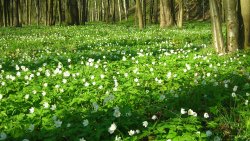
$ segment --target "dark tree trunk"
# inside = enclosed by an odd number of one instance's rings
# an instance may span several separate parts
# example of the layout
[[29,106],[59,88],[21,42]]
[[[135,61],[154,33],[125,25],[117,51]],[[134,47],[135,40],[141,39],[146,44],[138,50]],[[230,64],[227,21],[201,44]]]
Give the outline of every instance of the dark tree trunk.
[[14,3],[15,7],[14,5],[15,9],[15,15],[14,26],[19,27],[21,26],[19,19],[19,7],[20,1],[19,0],[15,0]]

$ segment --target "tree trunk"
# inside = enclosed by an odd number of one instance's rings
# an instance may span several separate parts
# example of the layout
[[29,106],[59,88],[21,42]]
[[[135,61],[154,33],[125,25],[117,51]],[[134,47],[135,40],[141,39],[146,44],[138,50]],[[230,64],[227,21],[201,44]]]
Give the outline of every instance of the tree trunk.
[[47,27],[48,23],[48,0],[46,0],[45,3],[45,24]]
[[85,25],[86,19],[86,5],[87,7],[86,3],[87,5],[86,0],[82,0],[82,14],[81,21],[83,25]]
[[31,24],[31,19],[32,21],[31,17],[32,13],[31,15],[32,11],[32,1],[34,0],[29,0],[29,24]]
[[158,17],[160,16],[158,16],[159,12],[159,8],[158,10],[159,4],[159,0],[153,0],[155,1],[154,8],[154,22],[155,24],[159,23]]
[[121,4],[120,0],[118,0],[118,6],[119,16],[119,20],[121,23],[122,19],[121,6]]
[[223,38],[222,31],[221,20],[218,9],[217,0],[211,0],[209,1],[210,11],[212,27],[213,41],[213,42],[215,49],[217,53],[224,53],[225,51],[223,44]]
[[179,0],[178,3],[179,7],[178,16],[177,26],[180,28],[182,28],[183,24],[183,0]]
[[67,0],[66,9],[66,23],[69,25],[79,25],[79,21],[78,10],[77,1],[75,0]]
[[63,24],[62,23],[62,1],[60,0],[58,0],[58,11],[59,25]]
[[239,24],[238,19],[237,6],[238,4],[237,0],[225,0],[226,17],[227,31],[227,48],[229,52],[235,52],[239,47],[239,40],[238,42],[239,36]]
[[146,6],[146,0],[142,0],[143,4],[142,3],[143,7],[143,23],[145,27],[146,25],[147,16],[146,11],[147,11]]
[[137,14],[139,24],[139,28],[142,29],[144,28],[143,20],[142,9],[142,8],[140,0],[136,0],[136,4]]
[[175,11],[171,8],[173,8],[173,0],[160,0],[160,26],[161,28],[168,27],[174,25],[174,18],[173,11]]
[[37,3],[35,3],[36,9],[37,23],[38,26],[40,23],[40,0],[36,0],[35,2]]
[[113,2],[112,7],[113,5],[112,10],[112,23],[115,23],[116,21],[116,0],[113,0]]
[[127,7],[126,0],[123,0],[123,5],[124,9],[125,19],[127,22],[128,18],[128,14]]
[[15,9],[14,12],[15,10],[15,15],[14,18],[15,16],[14,22],[14,26],[19,27],[21,26],[19,19],[19,5],[20,1],[19,0],[15,0],[14,3],[15,7],[14,5]]
[[3,11],[2,0],[0,0],[0,26],[3,26]]
[[241,13],[243,22],[244,32],[244,44],[243,48],[245,49],[249,49],[250,47],[250,0],[240,0],[241,9]]

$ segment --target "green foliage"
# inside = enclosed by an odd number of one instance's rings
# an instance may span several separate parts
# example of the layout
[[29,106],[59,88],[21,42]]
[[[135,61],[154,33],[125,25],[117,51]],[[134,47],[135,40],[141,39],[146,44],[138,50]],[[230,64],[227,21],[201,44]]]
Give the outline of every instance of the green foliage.
[[210,140],[218,139],[229,140],[247,140],[250,136],[250,117],[249,113],[250,73],[250,63],[249,52],[239,52],[222,56],[217,56],[210,46],[211,35],[208,23],[188,23],[185,29],[160,29],[155,26],[150,26],[141,32],[137,28],[120,25],[95,25],[64,27],[40,27],[6,28],[0,29],[0,86],[0,140],[7,136],[7,140],[77,140],[81,139],[90,140],[136,140]]

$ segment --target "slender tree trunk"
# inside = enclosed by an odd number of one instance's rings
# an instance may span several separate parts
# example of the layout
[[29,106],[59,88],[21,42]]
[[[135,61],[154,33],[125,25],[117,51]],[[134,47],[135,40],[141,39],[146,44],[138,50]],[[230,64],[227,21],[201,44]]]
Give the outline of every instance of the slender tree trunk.
[[85,26],[85,22],[87,21],[86,18],[86,13],[87,7],[86,9],[87,5],[86,0],[83,0],[82,8],[83,6],[82,15],[82,22]]
[[35,3],[36,9],[37,23],[38,26],[40,23],[40,0],[36,0],[35,2],[37,3]]
[[177,26],[180,28],[182,28],[183,24],[183,10],[184,12],[183,7],[183,0],[179,0],[178,3],[179,7],[178,16]]
[[250,0],[240,0],[241,9],[241,13],[243,22],[244,32],[244,47],[242,48],[246,49],[250,49]]
[[120,23],[122,20],[121,5],[121,4],[120,0],[118,0],[118,6],[119,18]]
[[209,1],[210,9],[211,21],[212,25],[213,41],[214,46],[217,53],[224,53],[225,51],[223,44],[222,25],[221,27],[221,18],[219,14],[218,5],[217,0],[211,0]]
[[45,3],[45,24],[47,27],[48,23],[48,0],[46,0]]
[[32,20],[31,15],[32,17],[32,1],[34,0],[29,0],[29,24],[31,24]]
[[60,0],[58,0],[58,14],[59,18],[58,16],[59,20],[59,25],[63,24],[62,23],[62,1]]
[[15,10],[14,5],[14,0],[10,0],[11,2],[11,26],[14,26],[14,8]]
[[8,3],[9,1],[7,0],[3,0],[3,9],[4,23],[4,27],[7,27],[8,25],[8,11],[7,6],[8,8]]
[[237,8],[238,4],[237,0],[225,0],[226,15],[227,31],[227,48],[229,52],[235,52],[239,47],[239,40],[238,42],[239,36],[239,26]]
[[154,5],[154,0],[150,0],[150,4],[149,17],[149,23],[152,24],[153,23],[153,19]]
[[14,5],[15,9],[15,17],[14,15],[15,19],[14,22],[14,26],[19,27],[21,26],[19,19],[19,0],[15,0],[14,3],[15,7]]
[[143,4],[142,3],[143,9],[143,22],[144,26],[146,26],[147,14],[146,15],[147,10],[146,7],[147,9],[146,4],[146,0],[142,0]]
[[113,0],[113,2],[112,7],[113,5],[112,10],[112,23],[115,23],[116,21],[116,0]]
[[155,1],[154,10],[154,22],[155,24],[159,23],[158,16],[159,18],[158,14],[159,16],[159,11],[158,6],[159,8],[159,2],[160,4],[159,0],[153,0]]
[[126,0],[123,0],[123,4],[124,10],[125,18],[126,22],[128,20],[128,16],[127,5]]
[[0,0],[0,26],[3,26],[3,11],[2,0]]
[[136,4],[137,14],[139,24],[139,28],[142,29],[144,28],[143,19],[142,10],[142,6],[140,0],[136,0]]

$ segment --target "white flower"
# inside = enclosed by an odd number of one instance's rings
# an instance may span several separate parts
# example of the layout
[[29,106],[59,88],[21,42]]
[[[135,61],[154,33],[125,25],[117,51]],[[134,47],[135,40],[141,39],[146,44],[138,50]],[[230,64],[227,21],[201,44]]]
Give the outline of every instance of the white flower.
[[209,73],[207,73],[207,77],[210,77],[212,75]]
[[35,108],[33,107],[32,106],[29,110],[31,114],[34,113]]
[[69,77],[70,75],[69,71],[65,71],[63,74],[64,77]]
[[191,109],[188,110],[188,115],[194,115],[194,111]]
[[145,128],[148,126],[148,122],[147,121],[143,121],[143,123],[142,123]]
[[188,71],[189,69],[190,71],[191,67],[189,64],[185,64],[185,65]]
[[86,87],[90,86],[89,85],[89,83],[87,82],[83,85]]
[[48,102],[44,102],[43,106],[44,106],[45,109],[49,108],[49,103]]
[[236,92],[238,88],[238,86],[234,86],[233,91]]
[[134,131],[138,134],[140,133],[140,130],[136,129],[138,130]]
[[35,131],[34,130],[34,126],[35,128],[34,124],[30,124],[29,128],[27,129],[31,132]]
[[245,105],[248,105],[248,100],[245,100]]
[[0,100],[4,97],[2,96],[4,95],[0,94]]
[[156,114],[155,116],[154,114],[152,117],[152,120],[156,120],[157,118]]
[[236,93],[234,91],[232,94],[232,97],[236,97]]
[[112,134],[113,134],[117,127],[115,123],[112,123],[108,130],[109,133]]
[[56,105],[55,104],[51,105],[51,108],[49,108],[53,111],[56,110]]
[[139,80],[140,79],[136,78],[135,77],[134,82],[139,82]]
[[24,139],[21,141],[30,141],[28,139]]
[[25,97],[25,99],[28,99],[29,98],[29,94],[26,94]]
[[79,141],[87,141],[83,138],[80,138]]
[[128,77],[128,73],[125,73],[124,76],[127,77]]
[[88,119],[85,119],[83,122],[83,124],[85,127],[88,126],[89,122]]
[[248,93],[246,93],[246,96],[249,96],[250,94]]
[[188,112],[183,108],[181,108],[181,114],[186,114]]
[[172,73],[170,72],[168,72],[166,77],[169,79],[171,78]]
[[171,139],[167,139],[166,141],[173,141]]
[[212,134],[213,133],[209,130],[207,130],[206,133],[207,137],[210,137]]
[[135,132],[134,130],[130,130],[129,132],[128,130],[128,134],[131,136],[132,136],[136,133]]
[[44,91],[42,91],[42,95],[45,96],[46,94],[46,92]]
[[122,141],[121,137],[120,137],[116,135],[115,140],[116,141]]
[[62,121],[58,120],[56,120],[54,121],[56,128],[57,128],[61,127]]
[[72,126],[71,125],[69,122],[67,125],[68,128]]
[[2,132],[0,134],[0,140],[5,140],[7,137],[6,133]]
[[204,113],[204,118],[209,118],[209,117],[208,113]]
[[64,79],[62,81],[64,84],[68,82],[66,81],[68,80]]
[[48,86],[48,83],[44,83],[43,86],[46,87]]
[[120,117],[121,113],[120,114],[119,107],[117,106],[113,109],[115,109],[113,115],[113,116],[118,117]]
[[100,77],[102,79],[106,76],[103,74],[101,74]]

